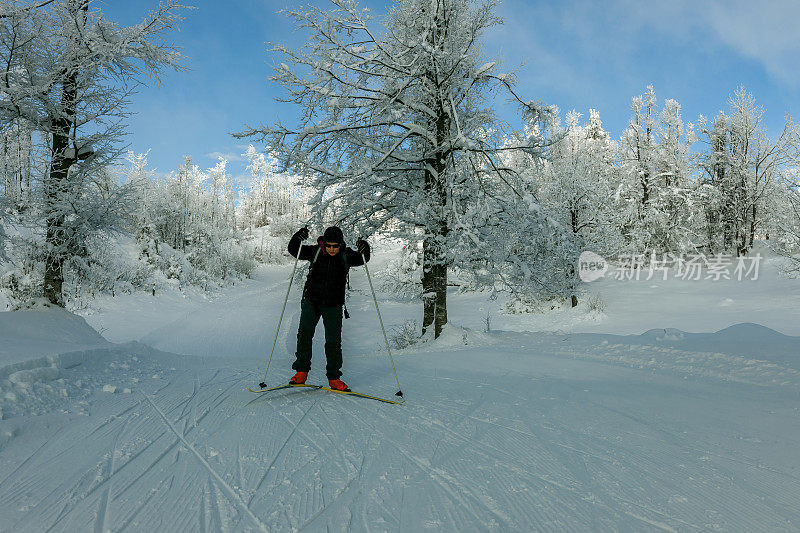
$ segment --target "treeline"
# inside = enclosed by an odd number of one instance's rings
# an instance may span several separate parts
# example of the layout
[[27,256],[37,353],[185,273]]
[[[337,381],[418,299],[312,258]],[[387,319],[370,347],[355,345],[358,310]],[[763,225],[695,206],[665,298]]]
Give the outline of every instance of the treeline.
[[[711,119],[701,117],[693,124],[684,122],[679,102],[669,99],[659,103],[652,85],[632,100],[630,121],[617,140],[604,130],[598,111],[590,109],[588,118],[573,110],[562,117],[556,109],[543,136],[548,139],[546,149],[540,155],[512,149],[502,160],[508,171],[523,178],[519,185],[529,209],[515,212],[519,219],[493,238],[493,262],[508,265],[491,276],[484,256],[473,261],[466,249],[455,251],[455,270],[462,287],[501,289],[516,295],[511,309],[537,307],[536,300],[566,298],[576,304],[583,289],[575,268],[579,253],[589,249],[611,260],[637,257],[637,263],[646,266],[652,259],[673,266],[682,254],[743,256],[749,253],[758,240],[789,259],[787,272],[800,273],[800,133],[789,117],[777,135],[770,136],[764,124],[764,111],[742,87],[732,93],[725,109]],[[407,248],[402,259],[394,262],[385,288],[409,293],[413,273],[421,267],[420,252]],[[480,226],[499,215],[483,213]],[[507,146],[520,144],[519,138],[509,137]],[[477,231],[478,223],[459,231]],[[417,293],[422,290],[417,276]]]
[[[670,99],[659,104],[652,86],[632,100],[632,116],[621,137],[615,140],[603,128],[599,113],[591,109],[587,118],[574,111],[550,121],[547,137],[551,140],[545,158],[512,151],[505,162],[525,177],[535,200],[532,218],[548,221],[550,232],[531,233],[531,246],[511,252],[530,268],[510,268],[503,280],[519,298],[565,296],[580,293],[573,261],[586,248],[611,257],[621,254],[657,255],[691,253],[744,255],[758,238],[768,241],[778,251],[795,259],[800,249],[800,204],[798,193],[798,129],[788,118],[777,138],[769,136],[763,123],[764,111],[744,89],[734,91],[725,110],[710,120],[702,117],[693,124],[684,123],[679,102]],[[250,146],[245,154],[251,186],[237,199],[224,159],[204,171],[187,156],[182,167],[161,178],[147,168],[147,154],[127,154],[120,166],[100,168],[70,191],[69,246],[64,265],[67,303],[76,303],[99,292],[112,293],[190,286],[212,287],[249,274],[256,263],[282,260],[282,238],[309,218],[309,193],[298,186],[296,177],[279,172],[276,159]],[[4,125],[1,133],[0,161],[4,222],[0,287],[13,302],[39,296],[43,291],[46,249],[43,218],[49,142],[21,119]],[[465,262],[457,267],[466,287],[486,287],[479,264]],[[398,275],[412,280],[411,271],[421,268],[411,247]],[[414,284],[397,283],[406,293]]]
[[[724,112],[685,125],[678,101],[658,102],[653,88],[633,99],[631,121],[617,140],[604,131],[598,114],[591,111],[587,121],[574,111],[561,118],[556,108],[520,98],[514,76],[500,71],[497,61],[487,61],[481,49],[484,31],[500,23],[489,0],[399,0],[377,29],[356,3],[344,2],[334,11],[291,9],[287,14],[310,33],[309,53],[277,45],[271,51],[282,56],[271,78],[299,108],[299,123],[291,127],[277,124],[234,134],[239,138],[253,136],[266,145],[265,154],[249,148],[250,193],[236,199],[224,161],[203,171],[189,161],[166,177],[148,171],[145,157],[122,154],[126,107],[135,88],[169,70],[183,70],[181,51],[164,40],[180,21],[178,0],[165,0],[138,24],[124,29],[106,19],[95,0],[0,1],[0,188],[0,289],[14,300],[41,296],[60,306],[98,291],[155,290],[160,284],[212,286],[247,274],[256,262],[281,258],[285,235],[307,220],[339,224],[362,236],[387,235],[410,243],[401,268],[418,272],[415,295],[423,298],[423,329],[433,325],[437,336],[447,320],[448,275],[457,271],[462,287],[510,291],[516,298],[571,298],[574,304],[581,288],[574,266],[582,249],[605,254],[748,253],[760,237],[795,259],[800,249],[799,130],[788,118],[782,131],[770,137],[763,123],[764,111],[743,88],[734,92]],[[503,93],[521,109],[523,132],[500,119],[489,102]],[[293,174],[300,175],[306,190],[296,186]]]
[[646,93],[632,99],[632,116],[620,139],[615,141],[604,131],[598,114],[593,109],[586,124],[576,112],[568,113],[564,125],[554,124],[551,135],[562,139],[552,145],[549,158],[533,176],[542,201],[579,240],[579,245],[607,253],[676,254],[688,252],[747,254],[758,238],[769,240],[786,253],[796,252],[798,175],[800,139],[796,125],[788,118],[777,137],[770,137],[764,124],[764,111],[742,87],[730,96],[726,109],[711,119],[701,117],[693,124],[684,124],[679,103],[670,99],[659,105],[653,87],[648,87]]
[[[239,203],[224,159],[204,171],[187,156],[179,169],[161,177],[148,168],[147,154],[128,153],[120,165],[103,169],[92,180],[82,180],[80,190],[71,190],[70,245],[62,266],[65,278],[63,294],[65,305],[78,306],[98,293],[113,294],[142,290],[153,292],[167,287],[182,288],[190,286],[211,288],[248,275],[258,261],[281,261],[286,235],[306,214],[304,194],[291,177],[277,173],[273,162],[250,145],[248,153],[251,186]],[[42,170],[36,165],[33,157],[21,160],[14,156],[0,159],[0,168],[11,170],[3,173],[2,190],[3,218],[0,227],[3,247],[0,259],[0,288],[12,303],[42,296],[45,276],[46,244],[43,231],[43,204],[46,200]],[[39,154],[44,150],[29,142],[35,135],[17,136],[19,128],[7,128],[2,133],[4,146],[14,146],[13,154],[19,153],[18,143],[26,153]],[[19,176],[29,177],[20,183]]]

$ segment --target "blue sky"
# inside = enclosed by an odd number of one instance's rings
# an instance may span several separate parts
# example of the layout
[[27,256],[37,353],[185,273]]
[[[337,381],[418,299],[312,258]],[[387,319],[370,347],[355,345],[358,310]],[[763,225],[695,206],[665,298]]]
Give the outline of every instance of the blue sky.
[[[505,0],[497,10],[506,23],[490,31],[485,38],[485,54],[491,59],[500,58],[503,68],[518,69],[519,95],[558,106],[564,114],[573,108],[587,116],[590,108],[598,109],[606,130],[618,139],[629,118],[631,98],[653,84],[660,104],[668,97],[681,102],[683,122],[695,122],[700,114],[712,116],[725,107],[731,92],[742,84],[765,110],[765,123],[773,134],[782,127],[785,114],[800,115],[800,42],[795,25],[800,18],[800,2],[793,0],[771,0],[763,5],[745,0],[672,0],[660,3],[625,0],[594,1],[590,0],[537,1]],[[297,110],[273,100],[282,89],[268,81],[274,59],[266,52],[268,41],[300,47],[305,39],[278,10],[299,4],[330,5],[325,1],[259,0],[184,0],[197,9],[183,11],[185,19],[171,39],[183,49],[189,71],[168,73],[162,77],[163,87],[145,86],[131,99],[128,143],[135,152],[150,150],[150,165],[163,174],[179,167],[187,154],[204,169],[215,165],[218,154],[229,158],[229,169],[243,188],[249,183],[241,156],[248,143],[229,136],[246,125],[269,124],[278,119],[290,124]],[[155,0],[96,0],[93,6],[101,8],[107,17],[121,25],[134,24],[158,4]],[[392,2],[372,0],[363,3],[379,18]],[[501,117],[513,119],[515,110],[499,101]]]

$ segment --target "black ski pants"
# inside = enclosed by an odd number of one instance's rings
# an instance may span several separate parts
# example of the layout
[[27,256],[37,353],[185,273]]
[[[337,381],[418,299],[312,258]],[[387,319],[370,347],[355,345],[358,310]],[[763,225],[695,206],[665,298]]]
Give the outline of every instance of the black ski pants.
[[292,366],[295,371],[308,372],[311,366],[313,336],[320,317],[322,317],[325,330],[325,352],[327,360],[326,373],[328,379],[338,379],[342,374],[341,370],[342,364],[341,334],[342,324],[342,305],[334,306],[321,306],[303,298],[301,302],[301,311],[297,336],[297,343],[296,360]]

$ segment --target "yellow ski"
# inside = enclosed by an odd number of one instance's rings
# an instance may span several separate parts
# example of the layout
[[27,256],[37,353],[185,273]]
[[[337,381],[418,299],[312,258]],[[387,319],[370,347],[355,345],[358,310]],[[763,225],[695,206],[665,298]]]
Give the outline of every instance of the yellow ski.
[[251,388],[248,388],[249,391],[253,393],[263,393],[276,390],[292,387],[296,386],[298,385],[290,384],[282,384],[284,385],[273,386],[275,387],[263,388],[255,390]]
[[250,387],[248,390],[254,393],[262,393],[275,390],[292,387],[305,387],[328,391],[340,394],[351,395],[374,400],[392,404],[401,404],[405,402],[405,398],[399,401],[370,395],[350,390],[342,391],[319,385],[305,384],[290,384],[292,383],[269,388],[254,390]]
[[350,390],[342,391],[323,386],[313,385],[309,385],[319,389],[328,391],[340,394],[352,395],[383,402],[393,404],[401,404],[405,402],[405,399],[400,400],[398,401],[380,397],[368,395],[366,394]]

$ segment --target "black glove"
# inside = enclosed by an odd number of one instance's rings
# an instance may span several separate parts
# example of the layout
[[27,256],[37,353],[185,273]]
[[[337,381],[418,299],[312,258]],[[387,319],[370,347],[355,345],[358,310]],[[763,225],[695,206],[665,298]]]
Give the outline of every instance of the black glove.
[[364,240],[359,238],[356,242],[356,246],[359,253],[365,253],[363,252],[369,250],[369,244]]
[[295,233],[294,237],[295,237],[299,238],[302,242],[302,240],[306,240],[309,236],[309,231],[307,227],[303,227]]

